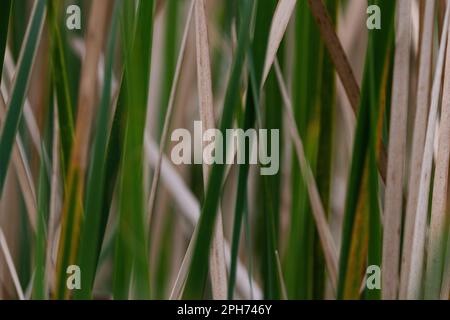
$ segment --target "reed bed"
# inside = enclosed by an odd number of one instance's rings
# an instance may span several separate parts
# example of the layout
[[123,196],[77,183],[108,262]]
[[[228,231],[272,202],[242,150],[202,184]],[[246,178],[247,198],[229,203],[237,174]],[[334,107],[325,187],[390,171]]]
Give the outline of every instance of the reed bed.
[[[0,10],[0,298],[5,299],[352,299],[448,299],[450,295],[449,173],[450,157],[450,5],[444,0],[2,0]],[[214,156],[199,162],[179,163],[173,156],[178,145],[173,133],[182,131],[204,139],[190,142],[189,153],[179,156],[190,161],[215,145]],[[247,136],[243,153],[225,143],[218,162],[220,141],[230,129],[260,133],[255,141]],[[253,163],[251,149],[259,151],[260,161]],[[264,155],[279,163],[261,162]],[[217,134],[205,141],[204,136],[213,130]]]

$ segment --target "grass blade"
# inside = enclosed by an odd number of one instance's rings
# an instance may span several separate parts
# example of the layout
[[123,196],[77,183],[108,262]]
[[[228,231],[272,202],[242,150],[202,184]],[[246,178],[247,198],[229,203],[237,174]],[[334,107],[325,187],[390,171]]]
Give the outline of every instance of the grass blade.
[[450,56],[448,54],[444,77],[442,100],[442,106],[438,137],[439,144],[437,153],[431,209],[431,213],[428,240],[428,245],[426,249],[427,254],[425,278],[425,299],[439,299],[441,294],[441,288],[447,240],[448,221],[447,216],[447,206],[449,182],[450,148],[450,69]]
[[25,298],[19,279],[16,268],[15,268],[13,260],[5,237],[2,229],[0,227],[0,247],[6,260],[7,266],[10,274],[13,280],[15,288],[16,288],[17,294],[20,300],[24,300]]
[[[220,164],[215,164],[212,169],[207,188],[205,200],[199,222],[199,227],[192,259],[183,296],[184,299],[200,298],[205,284],[207,271],[207,263],[209,255],[209,249],[216,218],[217,210],[220,196],[220,192],[225,166]],[[243,19],[246,23],[240,24],[237,49],[225,100],[220,130],[223,134],[226,129],[231,127],[235,105],[239,96],[239,84],[245,58],[248,49],[250,37],[248,21],[251,21],[254,1],[245,0],[241,2],[243,10],[242,15]]]
[[69,292],[66,286],[66,270],[68,266],[75,264],[77,258],[79,235],[83,214],[83,206],[84,184],[88,158],[88,148],[96,101],[97,69],[102,48],[109,6],[106,0],[94,2],[91,9],[89,25],[87,33],[86,55],[83,64],[78,105],[78,110],[77,121],[74,144],[71,156],[70,166],[68,171],[67,190],[64,201],[62,217],[62,223],[58,254],[56,276],[56,284],[55,297],[59,299],[65,299],[69,298]]
[[[175,100],[175,96],[181,71],[181,68],[185,51],[188,34],[189,27],[192,17],[194,9],[194,5],[196,0],[192,0],[190,6],[189,11],[184,30],[184,33],[177,62],[174,78],[172,84],[171,92],[167,109],[164,121],[164,125],[160,141],[160,160],[162,157],[167,139],[170,122],[171,117],[172,117]],[[148,203],[149,217],[148,219],[151,220],[151,216],[154,209],[156,198],[159,180],[160,172],[160,164],[156,167],[153,179]]]
[[409,92],[409,72],[410,62],[408,58],[404,58],[410,56],[411,36],[411,1],[407,0],[399,0],[397,3],[397,15],[396,46],[394,66],[393,86],[392,90],[397,93],[392,96],[389,139],[388,162],[388,166],[385,197],[383,251],[383,282],[382,286],[383,290],[383,299],[393,300],[397,298],[398,293],[399,273],[398,275],[401,240],[401,228],[404,176],[406,153],[407,115]]
[[[161,181],[174,198],[177,207],[180,208],[180,212],[193,228],[198,224],[201,209],[199,203],[180,176],[176,169],[171,165],[170,160],[163,156],[161,164]],[[262,299],[261,290],[253,279],[253,289],[247,280],[248,271],[240,261],[237,261],[236,282],[236,288],[243,298],[248,299],[252,298],[252,289],[254,290],[254,299]],[[190,258],[189,249],[188,248],[181,267],[178,273],[176,283],[172,291],[170,299],[178,299],[181,295],[180,291],[184,284],[188,270]],[[148,156],[148,160],[152,168],[155,168],[158,162],[159,154],[158,147],[147,133],[145,141],[145,149]],[[226,263],[230,263],[230,247],[227,241],[224,242]],[[191,239],[192,247],[195,245]]]
[[100,105],[99,114],[96,127],[97,131],[94,139],[92,161],[88,176],[85,209],[86,215],[80,233],[80,248],[78,261],[83,274],[81,289],[75,292],[75,299],[87,299],[92,297],[92,291],[105,230],[107,220],[101,215],[102,203],[102,197],[105,187],[105,163],[109,133],[109,121],[111,117],[111,91],[113,72],[114,51],[116,43],[116,38],[120,5],[120,1],[116,1],[114,5],[114,9],[107,48],[107,55],[103,88]]
[[430,94],[431,60],[434,28],[435,8],[436,1],[427,1],[425,8],[422,37],[420,53],[420,60],[417,97],[417,104],[412,146],[411,161],[409,176],[408,194],[404,226],[401,273],[399,299],[404,299],[406,296],[406,287],[408,276],[406,269],[406,262],[411,254],[412,239],[418,199],[419,185],[417,182],[420,178],[427,126],[427,118],[429,106]]
[[[36,221],[37,213],[36,194],[34,189],[34,185],[29,164],[27,159],[25,156],[23,143],[21,138],[18,134],[16,137],[16,142],[13,148],[13,152],[12,157],[19,183],[23,193],[29,219],[33,231],[37,230],[36,229]],[[6,114],[6,108],[5,103],[3,97],[0,92],[0,124],[3,124],[4,115]]]
[[[428,123],[423,156],[421,174],[419,186],[419,196],[416,213],[411,251],[411,255],[406,257],[405,268],[402,272],[407,272],[406,299],[416,299],[420,297],[421,293],[421,281],[423,273],[424,254],[425,246],[425,237],[427,224],[428,208],[431,173],[432,169],[434,140],[437,117],[440,98],[442,77],[444,69],[444,62],[450,60],[450,50],[446,51],[450,13],[450,6],[448,6],[446,12],[441,39],[438,59],[437,61],[431,97],[431,104],[428,119]],[[450,64],[446,64],[445,74],[449,73]]]
[[[207,24],[204,5],[204,0],[197,0],[195,3],[196,43],[197,55],[197,71],[198,81],[199,101],[201,120],[203,124],[203,132],[215,128],[215,120],[213,106],[212,84],[209,53],[208,35]],[[211,248],[210,269],[213,298],[217,300],[225,300],[227,292],[227,276],[224,253],[224,240],[222,218],[222,211],[219,209]],[[204,184],[206,189],[210,172],[210,167],[204,163],[203,168]]]
[[337,285],[337,269],[338,262],[337,255],[337,251],[335,247],[333,238],[329,229],[324,208],[321,202],[319,192],[306,157],[302,141],[295,123],[291,103],[288,98],[280,68],[276,61],[275,66],[279,85],[280,85],[286,111],[289,120],[288,124],[291,137],[294,142],[302,173],[307,185],[307,189],[312,210],[324,254],[329,275],[333,288],[335,289]]
[[35,4],[32,15],[32,19],[28,27],[27,34],[24,41],[24,45],[18,65],[18,70],[12,91],[4,127],[0,139],[0,169],[0,197],[2,193],[15,138],[21,118],[32,67],[36,53],[38,43],[40,38],[46,11],[46,0],[37,0]]
[[297,0],[282,0],[279,1],[272,21],[268,43],[266,58],[263,71],[262,84],[265,83],[276,57],[277,52],[284,36],[291,17],[294,12]]
[[[319,111],[318,104],[320,85],[318,78],[321,73],[321,66],[319,62],[323,53],[322,43],[316,40],[319,35],[319,31],[314,22],[313,17],[305,1],[302,5],[297,6],[296,14],[295,35],[296,39],[295,46],[295,58],[293,62],[292,99],[292,108],[295,126],[298,130],[299,137],[304,144],[303,151],[293,138],[293,146],[297,152],[293,154],[291,184],[292,194],[290,236],[287,251],[293,253],[285,257],[286,272],[286,281],[289,297],[297,299],[311,299],[313,295],[314,279],[314,260],[305,258],[314,254],[316,246],[315,235],[315,229],[310,202],[308,200],[307,183],[302,175],[301,156],[305,156],[309,166],[310,174],[314,174],[314,170],[316,166],[319,117]],[[291,138],[294,130],[290,128]],[[288,124],[291,128],[294,124]]]
[[57,14],[60,9],[60,2],[50,1],[48,3],[49,18],[51,29],[51,41],[53,57],[55,57],[52,61],[52,74],[55,80],[54,82],[56,91],[59,120],[61,130],[62,158],[63,172],[67,175],[70,161],[75,129],[74,128],[73,111],[72,100],[69,85],[69,80],[67,72],[66,55],[62,40]]
[[[243,119],[238,118],[241,122],[240,126],[245,130],[260,128],[275,129],[282,131],[282,115],[271,108],[264,114],[264,106],[273,104],[281,99],[273,72],[267,79],[263,79],[264,66],[267,57],[268,47],[267,35],[270,31],[270,24],[276,11],[276,2],[272,1],[263,3],[259,0],[256,4],[254,33],[252,46],[248,56],[249,93],[246,99],[245,111]],[[264,297],[270,299],[280,299],[282,295],[282,284],[277,270],[276,255],[279,245],[280,218],[278,213],[280,194],[280,175],[276,174],[272,176],[263,176],[259,178],[257,187],[264,201],[258,202],[258,211],[262,216],[259,227],[261,231],[255,234],[257,245],[260,249],[259,256],[264,286]],[[246,227],[246,249],[249,250],[252,235],[248,226],[249,212],[248,192],[249,188],[248,180],[250,171],[249,161],[245,164],[240,166],[239,170],[238,191],[235,208],[235,219],[233,229],[233,259],[230,271],[234,273],[235,263],[237,259],[242,222],[245,221]],[[248,263],[250,269],[252,264],[251,258]],[[246,154],[248,160],[251,154]],[[235,280],[230,278],[230,283]],[[249,143],[249,151],[252,147]]]
[[2,4],[2,9],[0,13],[0,81],[1,83],[1,76],[3,72],[3,66],[5,50],[7,42],[9,25],[10,15],[12,3],[12,0],[5,0]]
[[[370,219],[381,220],[377,201],[370,200],[378,197],[378,187],[374,166],[377,161],[378,144],[380,140],[379,125],[382,114],[380,108],[384,107],[381,99],[383,95],[386,75],[389,68],[389,49],[393,32],[393,26],[395,7],[395,2],[373,1],[369,3],[378,5],[384,13],[384,27],[387,32],[379,33],[375,31],[369,31],[369,35],[364,76],[353,151],[350,175],[347,190],[340,256],[338,291],[338,299],[360,299],[360,287],[366,264],[369,245],[378,235],[380,224],[376,225],[369,224]],[[377,252],[369,252],[369,261],[373,253],[375,259],[369,263],[379,265],[380,261],[376,261]]]
[[49,186],[47,177],[46,168],[44,161],[41,161],[39,181],[39,193],[38,197],[39,209],[37,228],[35,260],[36,265],[35,269],[33,291],[33,298],[39,300],[43,300],[47,298],[47,286],[45,265],[46,257],[45,249],[46,251],[47,231],[48,203],[49,198],[48,195]]
[[125,98],[126,108],[124,109],[126,134],[123,143],[122,165],[119,186],[119,227],[116,244],[113,291],[115,299],[124,299],[129,297],[129,291],[133,297],[140,299],[150,299],[150,285],[149,256],[146,220],[145,216],[143,180],[143,150],[151,60],[154,2],[150,0],[148,1],[140,2],[136,12],[133,1],[123,1],[123,26],[125,73],[127,83]]
[[350,102],[355,112],[357,111],[360,98],[360,91],[354,75],[349,63],[346,55],[338,38],[334,29],[331,17],[329,15],[325,6],[321,0],[308,0],[311,11],[316,20],[324,41],[328,49],[331,58],[334,63],[337,72],[341,80]]

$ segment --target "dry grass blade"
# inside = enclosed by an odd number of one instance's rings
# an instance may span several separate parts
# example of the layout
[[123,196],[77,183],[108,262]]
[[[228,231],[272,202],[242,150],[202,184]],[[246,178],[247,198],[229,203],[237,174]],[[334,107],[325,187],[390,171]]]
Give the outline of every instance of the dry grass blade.
[[382,292],[383,298],[391,300],[397,298],[399,277],[399,262],[401,238],[402,203],[403,197],[404,167],[406,156],[407,112],[408,108],[409,86],[409,61],[411,41],[411,0],[398,0],[397,5],[396,53],[395,53],[393,86],[392,91],[396,93],[392,97],[389,139],[389,153],[385,197],[384,231],[383,242],[383,263]]
[[327,268],[331,283],[335,290],[337,287],[337,274],[338,264],[337,251],[326,217],[325,211],[322,204],[315,180],[310,167],[305,156],[304,147],[295,122],[292,107],[278,62],[276,59],[275,63],[275,67],[278,83],[280,87],[287,117],[289,130],[292,139],[299,159],[301,171],[306,183],[312,210],[325,258]]
[[334,28],[333,24],[322,1],[323,0],[308,0],[312,13],[316,20],[326,46],[340,78],[352,107],[355,112],[357,111],[360,98],[360,90],[349,62]]
[[67,196],[64,200],[62,219],[62,228],[59,245],[57,268],[57,285],[55,293],[58,298],[68,297],[63,279],[67,266],[73,264],[76,258],[78,246],[78,240],[82,216],[82,204],[85,174],[87,169],[88,155],[91,129],[94,118],[96,108],[97,90],[97,70],[103,46],[104,35],[106,30],[106,24],[109,8],[109,2],[105,0],[93,2],[91,10],[89,24],[86,36],[86,53],[81,72],[76,129],[67,182]]
[[420,54],[420,60],[417,95],[417,105],[414,126],[409,182],[405,221],[405,229],[403,237],[403,249],[399,298],[406,298],[406,287],[408,275],[405,264],[407,259],[405,258],[411,255],[412,240],[419,192],[419,185],[417,182],[420,178],[425,140],[430,91],[431,61],[432,51],[435,10],[435,0],[426,2],[425,9]]
[[434,179],[430,225],[428,240],[425,282],[425,299],[438,299],[441,293],[442,273],[444,262],[446,241],[447,205],[447,200],[450,157],[450,50],[448,50],[442,98],[442,106],[439,130],[439,144]]
[[[204,0],[195,0],[195,7],[196,42],[197,58],[197,75],[200,113],[203,132],[215,128],[211,72],[210,66],[209,47],[207,24],[204,5]],[[217,300],[222,300],[226,299],[227,291],[227,277],[224,253],[224,238],[223,231],[222,214],[219,209],[216,222],[210,257],[210,270],[213,298]],[[203,164],[203,177],[205,190],[207,187],[210,170],[210,166]]]
[[[19,58],[18,67],[11,89],[11,95],[8,100],[8,108],[5,119],[6,119],[0,137],[0,162],[2,162],[2,166],[0,166],[0,194],[2,193],[14,145],[14,141],[19,128],[22,117],[24,104],[31,76],[31,73],[36,56],[37,48],[40,41],[46,14],[46,4],[44,0],[39,0],[34,2],[30,20],[25,33]],[[2,44],[2,59],[3,60],[4,43]],[[1,38],[6,38],[3,34]]]
[[281,263],[278,250],[275,252],[277,268],[279,280],[281,285],[281,291],[282,299],[284,300],[288,300],[288,296],[285,281],[283,275]]
[[195,228],[185,254],[183,258],[182,263],[178,271],[177,276],[170,295],[170,300],[178,300],[182,298],[182,294],[186,280],[187,275],[192,258],[195,242],[197,234],[197,228]]
[[297,1],[298,0],[279,0],[272,22],[271,29],[269,37],[266,58],[264,68],[262,82],[263,86],[268,76],[274,62],[278,50],[285,33],[291,17],[294,11]]
[[18,275],[16,270],[14,264],[10,251],[8,247],[6,239],[3,232],[1,228],[0,229],[0,246],[5,258],[7,266],[9,271],[15,287],[19,298],[20,300],[24,300],[25,298],[22,287],[21,287]]
[[[431,97],[431,106],[429,114],[427,130],[424,149],[419,190],[419,196],[416,214],[411,252],[411,257],[406,257],[405,268],[402,272],[408,272],[408,280],[406,292],[406,298],[411,299],[419,299],[423,273],[424,253],[424,248],[426,233],[430,183],[433,159],[433,149],[439,103],[440,99],[442,76],[444,65],[444,58],[447,56],[445,60],[450,62],[450,50],[447,50],[447,55],[445,54],[448,41],[447,37],[449,24],[450,6],[447,6],[441,41]],[[446,74],[450,73],[450,63],[446,63]]]
[[46,274],[50,282],[49,287],[53,289],[54,288],[55,268],[53,253],[56,246],[55,242],[57,225],[60,217],[59,210],[61,203],[61,194],[59,176],[60,156],[59,152],[60,144],[60,132],[58,122],[58,112],[57,108],[54,108],[54,129],[52,157],[51,186],[50,204],[47,237]]
[[164,121],[163,129],[160,142],[160,154],[153,178],[150,193],[148,204],[148,223],[150,224],[151,217],[154,210],[158,185],[161,171],[161,163],[167,138],[170,125],[170,122],[174,108],[176,91],[178,86],[183,60],[185,53],[186,45],[189,31],[189,27],[191,23],[195,4],[196,0],[191,0],[189,11],[185,26],[182,40],[180,50],[177,61],[176,68],[173,80],[167,109]]

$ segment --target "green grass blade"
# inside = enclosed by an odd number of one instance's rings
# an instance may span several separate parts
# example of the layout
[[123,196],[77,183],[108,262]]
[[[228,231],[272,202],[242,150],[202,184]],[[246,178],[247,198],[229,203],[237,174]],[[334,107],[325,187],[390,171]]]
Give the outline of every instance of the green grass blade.
[[159,123],[160,124],[158,139],[162,133],[165,116],[167,111],[167,107],[169,103],[170,94],[176,67],[177,51],[178,21],[178,15],[180,4],[180,0],[166,0],[166,19],[164,43],[164,59],[163,57],[164,70],[161,88],[161,99],[159,115]]
[[52,66],[52,74],[55,80],[54,82],[56,91],[58,110],[59,124],[61,132],[62,158],[62,169],[65,175],[67,175],[73,142],[74,136],[74,131],[73,108],[69,85],[68,70],[66,59],[65,47],[62,40],[61,32],[59,26],[58,13],[60,10],[60,2],[52,1],[47,1],[48,13],[51,29],[50,28],[51,40],[51,49],[53,58],[51,62]]
[[[182,2],[175,0],[169,0],[165,2],[165,19],[163,47],[163,65],[164,71],[161,75],[159,111],[159,120],[157,129],[157,140],[160,141],[164,130],[165,117],[167,113],[172,88],[176,71],[178,47],[179,25],[179,14]],[[161,257],[159,261],[155,261],[154,276],[153,274],[155,285],[154,296],[157,300],[163,298],[168,284],[168,269],[170,256],[169,252],[171,245],[171,236],[165,232],[154,232],[151,237],[151,242],[161,243],[156,250]],[[168,230],[174,219],[173,213],[170,211],[173,209],[169,206],[163,211],[161,211],[164,229]],[[153,213],[150,222],[150,232],[154,231],[153,224],[157,213]],[[154,237],[159,235],[159,239]]]
[[[268,107],[274,105],[274,100],[279,100],[280,96],[273,72],[268,78],[264,78],[264,71],[266,60],[268,41],[267,35],[270,31],[271,23],[275,10],[277,4],[275,2],[259,1],[256,12],[255,31],[253,42],[252,51],[249,57],[249,69],[250,83],[258,128],[279,129],[281,115],[272,108]],[[277,258],[276,253],[278,249],[279,211],[279,202],[280,198],[279,187],[279,171],[277,175],[271,176],[264,176],[259,179],[259,185],[264,201],[260,202],[258,211],[262,213],[262,231],[258,236],[262,247],[261,258],[265,297],[269,299],[279,299],[281,296],[281,286],[277,263]],[[262,110],[262,106],[266,106],[266,111]],[[280,49],[280,55],[282,55],[282,50]]]
[[41,33],[45,17],[46,9],[46,0],[37,0],[34,7],[31,22],[30,22],[21,55],[18,65],[18,69],[9,104],[9,107],[4,126],[0,139],[0,197],[2,194],[14,142],[22,115],[24,104],[32,67]]
[[[320,111],[319,104],[321,85],[319,76],[322,72],[322,58],[324,54],[323,43],[319,40],[319,31],[306,1],[297,5],[295,32],[296,37],[295,50],[293,88],[293,106],[295,118],[301,139],[305,144],[306,157],[314,174],[316,173],[319,146],[317,142],[320,137]],[[318,241],[305,181],[302,177],[298,157],[294,156],[292,162],[292,207],[290,233],[287,252],[293,253],[285,257],[287,290],[290,298],[303,299],[313,299],[315,284],[315,267],[317,263],[317,249]],[[319,267],[318,271],[323,274]]]
[[[150,70],[150,64],[153,24],[153,1],[147,1],[139,2],[137,13],[137,20],[133,19],[134,9],[134,2],[126,1],[124,5],[123,34],[126,44],[131,50],[125,49],[124,55],[125,59],[125,72],[127,80],[126,107],[125,111],[126,121],[126,134],[124,144],[119,191],[119,226],[117,238],[114,277],[114,298],[119,299],[127,298],[130,286],[130,280],[133,279],[134,297],[142,299],[150,298],[149,256],[146,231],[144,208],[143,171],[143,148]],[[136,21],[136,29],[134,39],[130,39],[134,28],[133,21]]]
[[3,70],[3,65],[5,50],[7,42],[9,25],[10,15],[12,3],[12,0],[6,0],[2,2],[2,8],[0,14],[0,83],[1,81],[1,77]]
[[[242,221],[246,207],[247,199],[247,180],[249,169],[249,164],[240,165],[239,171],[237,195],[233,228],[231,250],[231,256],[228,289],[228,299],[232,300],[233,298],[236,278],[236,271],[238,256],[238,252],[241,234],[242,225]],[[245,116],[244,131],[252,127],[254,122],[254,105],[252,96],[248,94],[247,100]]]
[[[49,167],[44,159],[41,159],[39,168],[38,199],[37,228],[35,238],[34,258],[35,264],[34,268],[33,287],[32,297],[36,300],[43,300],[48,299],[49,293],[49,289],[46,265],[47,261],[48,227],[50,211],[50,205],[51,183],[48,178],[49,174]],[[46,149],[52,149],[54,140],[54,114],[53,99],[49,91],[50,96],[48,100],[48,106],[44,112],[43,131],[43,140],[41,144],[41,154],[44,154]],[[53,80],[50,76],[50,82],[53,83]]]
[[97,108],[97,68],[103,48],[103,41],[105,37],[110,6],[105,1],[92,3],[89,15],[88,30],[86,40],[86,53],[81,73],[82,77],[80,87],[77,115],[77,123],[73,149],[67,177],[67,181],[62,210],[60,238],[56,268],[56,285],[54,296],[59,299],[67,299],[72,296],[66,285],[66,271],[69,266],[76,264],[80,237],[80,230],[83,218],[83,205],[85,190],[85,183],[88,159],[90,159],[88,146]]
[[47,298],[46,285],[45,265],[46,261],[46,247],[47,239],[46,235],[48,211],[49,189],[46,168],[44,161],[41,161],[39,180],[38,203],[38,217],[36,238],[35,259],[35,272],[34,277],[33,298],[39,300],[43,300]]
[[[372,224],[369,231],[369,221],[379,222],[379,211],[373,200],[368,202],[369,196],[378,194],[373,165],[376,161],[375,157],[378,152],[377,142],[380,135],[378,128],[380,110],[385,81],[388,60],[390,56],[390,46],[392,42],[395,1],[372,1],[371,3],[379,5],[384,15],[385,32],[370,31],[369,36],[365,70],[353,152],[351,169],[346,199],[345,215],[343,225],[338,287],[338,299],[356,299],[360,297],[359,292],[365,265],[367,260],[367,254],[369,243],[379,237],[380,223]],[[380,251],[379,245],[371,249],[379,251],[370,253],[371,263],[379,263]]]
[[[246,101],[245,113],[243,122],[241,126],[245,131],[254,127],[256,119],[256,114],[255,110],[259,108],[259,103],[254,102],[258,100],[260,84],[262,81],[263,66],[267,49],[267,35],[269,32],[270,24],[276,5],[275,1],[265,1],[263,5],[259,0],[256,11],[255,32],[253,41],[251,59],[249,59],[249,69],[252,94],[248,94]],[[238,251],[241,234],[242,222],[247,205],[247,191],[249,167],[248,161],[244,164],[239,166],[238,188],[235,209],[232,240],[230,270],[228,293],[228,298],[232,300],[234,291]],[[250,146],[245,150],[251,150]],[[247,153],[246,157],[250,156]]]
[[10,46],[12,55],[15,61],[17,61],[20,55],[21,48],[22,48],[27,26],[26,22],[29,14],[27,6],[27,0],[13,0],[12,3],[11,13],[10,20],[10,31],[11,39]]
[[[210,245],[221,192],[225,166],[221,164],[215,164],[212,168],[207,188],[205,200],[200,217],[197,237],[195,241],[195,246],[187,279],[183,296],[186,299],[201,298],[206,281],[208,268],[208,261]],[[239,99],[239,86],[245,58],[250,43],[250,23],[254,1],[250,0],[241,1],[242,15],[242,21],[247,23],[240,23],[238,35],[238,43],[224,103],[224,111],[222,117],[220,129],[223,134],[226,129],[231,127],[232,124],[235,107]]]
[[111,28],[107,48],[107,55],[103,88],[98,118],[96,127],[97,131],[94,139],[92,161],[87,183],[87,187],[85,209],[85,217],[80,234],[80,246],[78,262],[83,274],[81,289],[76,291],[74,295],[75,299],[91,299],[98,261],[106,227],[106,219],[102,219],[101,211],[102,207],[102,197],[105,187],[106,165],[105,163],[108,139],[109,135],[109,120],[111,117],[111,91],[113,71],[114,51],[116,43],[116,38],[120,5],[120,1],[116,1],[111,24]]
[[[322,70],[320,90],[320,124],[319,143],[316,172],[316,179],[319,193],[326,213],[330,216],[330,195],[334,146],[334,131],[336,103],[335,101],[336,93],[335,68],[327,51],[322,55]],[[325,265],[323,256],[319,241],[317,241],[315,265],[314,282],[315,283],[313,295],[314,299],[323,299],[325,291]],[[325,3],[332,21],[336,26],[337,12],[339,1],[333,0],[327,0]]]

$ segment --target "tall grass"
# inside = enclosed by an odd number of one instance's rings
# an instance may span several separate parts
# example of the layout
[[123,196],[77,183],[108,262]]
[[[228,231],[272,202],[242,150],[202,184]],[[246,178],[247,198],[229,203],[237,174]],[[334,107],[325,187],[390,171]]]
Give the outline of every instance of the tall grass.
[[[118,0],[72,1],[14,0],[0,3],[0,298],[9,299],[394,299],[448,299],[450,295],[449,178],[449,95],[450,55],[447,49],[450,9],[446,1],[430,0],[309,0]],[[249,165],[251,143],[246,142],[245,162],[174,165],[172,130],[183,128],[192,133],[197,120],[203,121],[203,131],[216,128],[225,135],[227,129],[279,129],[279,171],[269,177],[260,174],[263,165]],[[81,31],[67,28],[67,6],[75,4],[81,9]],[[368,28],[377,11],[365,12],[368,7],[380,9],[381,29]],[[80,289],[67,286],[77,275],[70,266],[80,267]],[[237,161],[239,155],[225,144],[224,155]],[[209,145],[196,141],[189,158]]]

